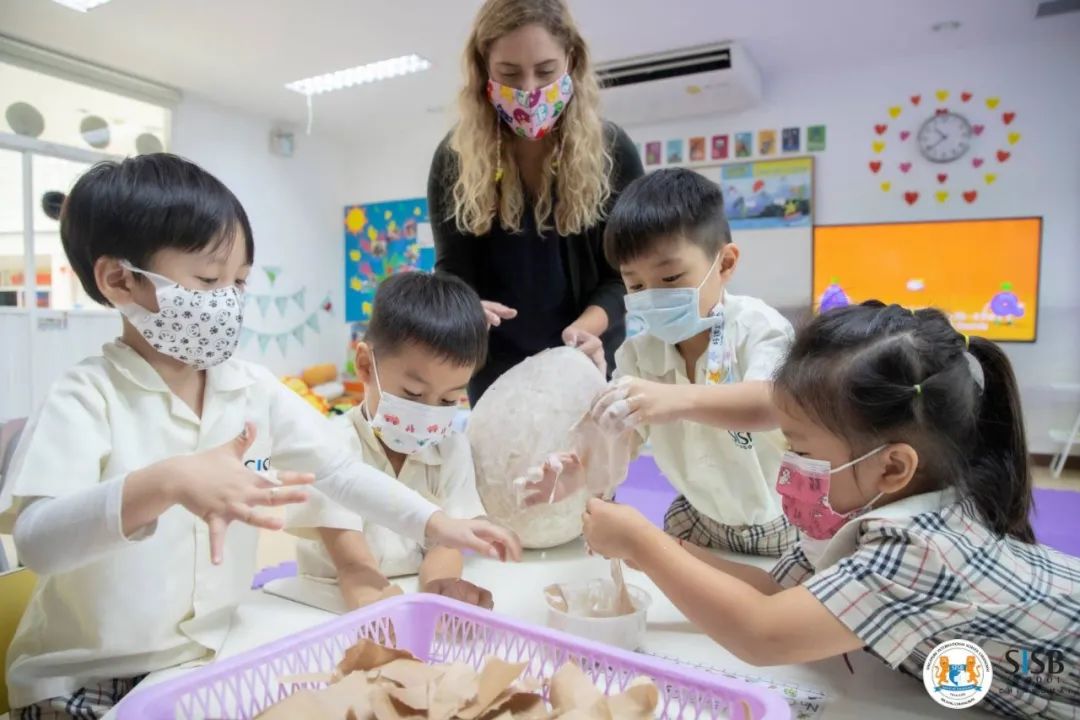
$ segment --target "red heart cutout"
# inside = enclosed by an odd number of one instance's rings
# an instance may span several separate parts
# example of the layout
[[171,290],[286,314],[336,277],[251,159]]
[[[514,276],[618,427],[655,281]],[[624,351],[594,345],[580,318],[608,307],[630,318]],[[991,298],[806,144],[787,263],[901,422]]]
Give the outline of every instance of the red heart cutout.
[[759,192],[764,186],[764,181],[759,179],[759,180],[755,181],[752,187],[753,192]]
[[1009,125],[1014,120],[1016,116],[1016,112],[1007,112],[1002,115],[1003,121],[1005,125]]
[[900,132],[899,135],[901,141],[905,140],[910,136],[910,132],[905,130]]
[[940,116],[941,115],[947,114],[949,112],[947,108],[940,108],[936,109],[935,114]]
[[1011,153],[1000,149],[997,153],[997,158],[1002,164],[1006,161],[1011,157]]
[[904,198],[906,202],[910,205],[914,205],[917,201],[919,197],[919,193],[909,191],[904,194]]
[[883,124],[877,124],[874,126],[875,132],[879,135],[883,135],[887,129],[887,125]]
[[961,93],[961,98],[963,102],[968,102],[972,97],[972,93],[966,91]]
[[882,164],[880,161],[870,161],[869,166],[870,170],[874,173],[878,173],[881,168]]
[[937,173],[937,178],[938,182],[942,184],[946,182],[948,175],[945,173],[939,173],[938,175]]
[[912,166],[910,162],[904,162],[899,165],[900,170],[904,173],[906,173],[910,170]]
[[974,168],[978,168],[983,164],[984,160],[981,158],[976,157],[972,159],[972,164]]
[[963,197],[966,202],[972,203],[976,200],[977,196],[977,190],[971,190],[963,193]]
[[921,100],[921,95],[914,95],[910,97],[910,100],[913,105],[918,106]]
[[977,125],[973,125],[972,129],[975,135],[977,136],[981,135],[984,129],[984,126],[980,124],[975,124]]

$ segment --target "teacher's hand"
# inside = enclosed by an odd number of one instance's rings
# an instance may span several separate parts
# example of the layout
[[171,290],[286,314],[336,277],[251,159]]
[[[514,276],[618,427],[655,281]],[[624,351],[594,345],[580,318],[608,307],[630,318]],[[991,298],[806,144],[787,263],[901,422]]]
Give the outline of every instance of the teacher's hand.
[[488,327],[497,327],[501,324],[502,320],[509,320],[515,318],[518,314],[517,310],[493,301],[482,301],[482,305],[486,316]]
[[562,332],[562,339],[567,346],[573,347],[584,353],[606,377],[607,368],[605,354],[601,340],[597,336],[574,326],[569,326]]

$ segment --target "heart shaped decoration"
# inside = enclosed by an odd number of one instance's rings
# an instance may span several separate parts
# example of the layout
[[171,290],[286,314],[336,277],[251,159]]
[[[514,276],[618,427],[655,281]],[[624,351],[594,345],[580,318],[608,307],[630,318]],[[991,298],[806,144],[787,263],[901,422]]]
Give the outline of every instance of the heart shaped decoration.
[[916,95],[910,96],[910,101],[914,106],[918,106],[921,101],[921,95]]
[[913,205],[916,203],[919,198],[919,193],[917,192],[909,191],[904,193],[904,198],[908,205]]
[[963,199],[969,204],[974,202],[977,198],[977,190],[971,190],[963,193]]
[[964,102],[968,102],[972,97],[972,93],[966,91],[961,93],[961,100]]
[[904,162],[899,164],[899,169],[904,173],[908,173],[912,166],[911,162]]
[[996,174],[992,173],[987,173],[984,177],[986,184],[989,185],[993,184],[997,178]]
[[1003,150],[999,150],[996,154],[997,158],[1000,163],[1004,163],[1011,157],[1011,153]]
[[979,168],[984,162],[983,158],[976,157],[972,159],[972,166],[975,168]]
[[985,102],[987,108],[993,110],[998,106],[999,102],[999,97],[988,97]]
[[874,128],[877,135],[883,135],[887,129],[887,125],[883,124],[875,124]]
[[872,173],[877,173],[880,171],[882,164],[880,161],[869,161],[869,167]]
[[935,94],[936,98],[940,101],[944,101],[948,99],[950,93],[946,90],[938,90]]
[[901,114],[902,110],[901,106],[891,106],[888,110],[890,117],[895,119]]
[[885,143],[882,141],[873,141],[872,146],[873,152],[877,153],[881,153],[885,147]]
[[977,136],[981,135],[984,130],[984,126],[980,124],[976,124],[972,126],[973,133]]
[[935,193],[935,197],[939,203],[944,203],[948,198],[950,194],[946,191],[939,191]]
[[943,184],[947,181],[948,177],[949,176],[945,173],[940,173],[936,176],[939,183],[939,184]]
[[906,130],[899,132],[899,136],[901,141],[905,141],[910,136],[910,132]]
[[1016,112],[1006,112],[1002,114],[1002,119],[1005,125],[1008,125],[1012,123],[1016,116]]
[[1017,132],[1013,132],[1008,134],[1007,138],[1010,145],[1015,145],[1021,138],[1021,134]]
[[880,183],[880,187],[883,192],[888,192],[891,188],[891,182],[887,181]]

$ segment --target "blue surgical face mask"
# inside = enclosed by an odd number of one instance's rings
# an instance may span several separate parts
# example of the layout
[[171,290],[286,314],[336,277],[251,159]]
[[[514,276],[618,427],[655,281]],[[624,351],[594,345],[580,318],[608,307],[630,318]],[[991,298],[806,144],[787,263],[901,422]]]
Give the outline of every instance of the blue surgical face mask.
[[700,284],[693,288],[664,288],[643,290],[625,296],[625,305],[627,309],[627,328],[646,332],[669,344],[677,344],[711,328],[721,321],[720,314],[702,317],[700,311],[700,291],[715,270],[719,261],[719,254]]

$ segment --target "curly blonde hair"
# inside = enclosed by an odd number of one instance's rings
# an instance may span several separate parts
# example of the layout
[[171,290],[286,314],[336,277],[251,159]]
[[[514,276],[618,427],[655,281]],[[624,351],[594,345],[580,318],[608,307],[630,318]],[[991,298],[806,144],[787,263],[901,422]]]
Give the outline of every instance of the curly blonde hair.
[[[553,215],[555,230],[562,236],[579,234],[602,220],[611,191],[610,177],[613,161],[605,139],[603,123],[599,113],[599,83],[591,64],[588,48],[577,29],[564,0],[487,0],[477,15],[464,54],[465,83],[459,98],[460,119],[449,139],[456,158],[457,177],[451,193],[457,230],[475,235],[488,234],[497,218],[502,227],[513,232],[520,231],[525,203],[521,175],[510,150],[514,136],[497,115],[487,96],[488,54],[495,40],[526,25],[540,25],[567,50],[575,93],[564,114],[550,135],[554,149],[544,160],[542,184],[534,205],[535,225],[542,230],[550,229]],[[502,178],[496,181],[496,171],[500,166],[501,153]]]

